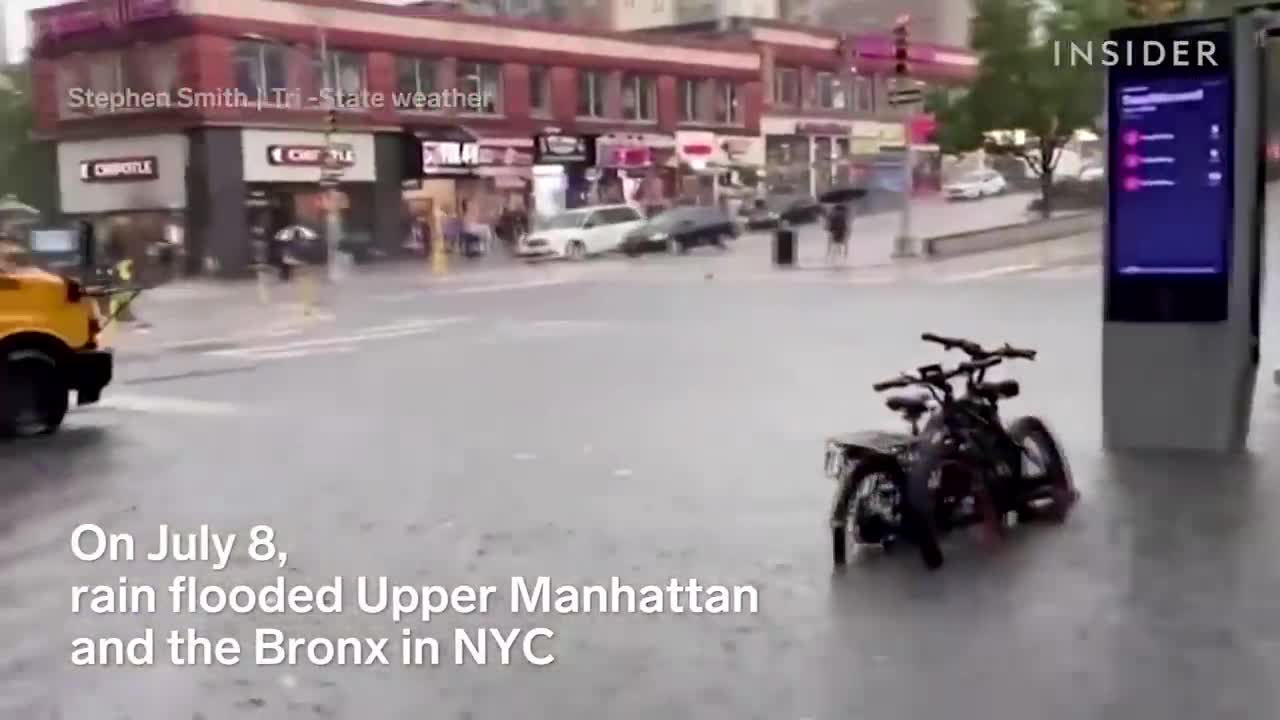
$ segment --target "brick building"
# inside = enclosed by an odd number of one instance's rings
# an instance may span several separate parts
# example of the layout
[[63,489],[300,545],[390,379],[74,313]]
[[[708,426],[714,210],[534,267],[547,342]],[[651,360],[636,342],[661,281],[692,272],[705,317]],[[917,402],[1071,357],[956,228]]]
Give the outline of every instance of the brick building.
[[[901,153],[885,149],[904,145],[909,138],[914,147],[920,188],[927,189],[937,184],[941,161],[937,146],[927,143],[932,120],[923,116],[908,118],[886,102],[896,64],[892,38],[885,33],[849,34],[760,18],[732,18],[727,21],[692,23],[646,31],[652,37],[693,37],[704,40],[750,44],[760,54],[761,122],[770,185],[816,194],[835,184],[857,181],[890,194],[902,191]],[[914,41],[909,51],[911,78],[930,86],[962,85],[976,78],[978,58],[964,48]]]
[[[484,213],[520,198],[532,198],[539,210],[581,203],[588,188],[640,186],[647,196],[675,193],[689,153],[729,166],[763,164],[761,54],[751,44],[730,39],[656,38],[571,30],[544,23],[336,0],[133,0],[127,3],[80,2],[33,11],[32,71],[39,134],[57,145],[60,207],[65,217],[91,220],[100,226],[99,235],[136,243],[165,236],[182,242],[188,270],[241,274],[250,262],[253,236],[293,222],[315,222],[322,209],[317,185],[324,165],[341,167],[341,208],[349,241],[364,252],[394,253],[402,246],[410,214],[444,204]],[[326,112],[319,98],[329,84],[355,100],[340,111],[331,151],[324,132]],[[413,106],[412,96],[470,98],[459,107]]]

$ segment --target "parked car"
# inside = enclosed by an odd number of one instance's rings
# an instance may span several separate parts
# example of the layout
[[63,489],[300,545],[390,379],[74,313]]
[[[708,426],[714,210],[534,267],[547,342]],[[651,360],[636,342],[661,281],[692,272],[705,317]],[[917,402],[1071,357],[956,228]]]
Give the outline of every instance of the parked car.
[[809,195],[786,193],[776,193],[743,206],[739,213],[748,229],[767,229],[776,227],[781,219],[792,225],[799,225],[818,221],[822,215],[822,205],[813,197]]
[[550,217],[536,225],[530,233],[518,242],[517,251],[520,255],[530,257],[559,257],[574,260],[581,260],[588,256],[610,252],[618,249],[627,233],[639,227],[645,221],[639,209],[626,205],[606,205],[569,210]]
[[725,246],[725,242],[737,236],[737,227],[730,217],[718,208],[708,207],[679,207],[656,215],[641,227],[627,234],[622,246],[622,251],[631,256],[654,251],[665,251],[675,254],[682,253],[693,247],[704,245]]
[[1078,177],[1079,182],[1087,182],[1102,181],[1105,176],[1104,168],[1100,165],[1086,165],[1081,171]]
[[944,198],[950,201],[965,200],[975,200],[1005,193],[1008,189],[1008,184],[1003,175],[992,169],[982,169],[967,173],[955,181],[944,185],[942,189]]

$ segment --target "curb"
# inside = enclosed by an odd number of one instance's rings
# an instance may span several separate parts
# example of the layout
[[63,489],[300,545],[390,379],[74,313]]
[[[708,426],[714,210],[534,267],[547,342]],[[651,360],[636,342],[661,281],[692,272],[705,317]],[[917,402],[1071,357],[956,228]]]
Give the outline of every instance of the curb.
[[1086,212],[988,229],[927,238],[922,240],[922,252],[927,259],[940,259],[1007,249],[1098,232],[1102,229],[1102,213]]

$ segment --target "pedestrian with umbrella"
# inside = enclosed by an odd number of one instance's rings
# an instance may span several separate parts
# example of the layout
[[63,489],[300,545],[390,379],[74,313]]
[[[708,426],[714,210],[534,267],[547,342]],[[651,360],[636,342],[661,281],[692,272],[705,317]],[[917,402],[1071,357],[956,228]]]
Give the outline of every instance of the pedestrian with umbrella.
[[829,240],[827,248],[827,257],[828,263],[837,259],[846,260],[848,256],[848,238],[851,222],[850,204],[866,195],[865,189],[854,187],[842,187],[829,190],[819,196],[820,202],[831,206],[826,219]]

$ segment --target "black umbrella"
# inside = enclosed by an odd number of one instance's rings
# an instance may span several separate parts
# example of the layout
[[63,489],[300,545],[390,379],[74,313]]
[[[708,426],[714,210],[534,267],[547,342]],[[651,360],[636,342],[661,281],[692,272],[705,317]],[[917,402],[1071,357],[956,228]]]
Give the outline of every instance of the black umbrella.
[[861,199],[866,196],[867,192],[866,188],[854,187],[840,187],[828,190],[820,194],[818,199],[821,203],[828,204],[841,204]]

